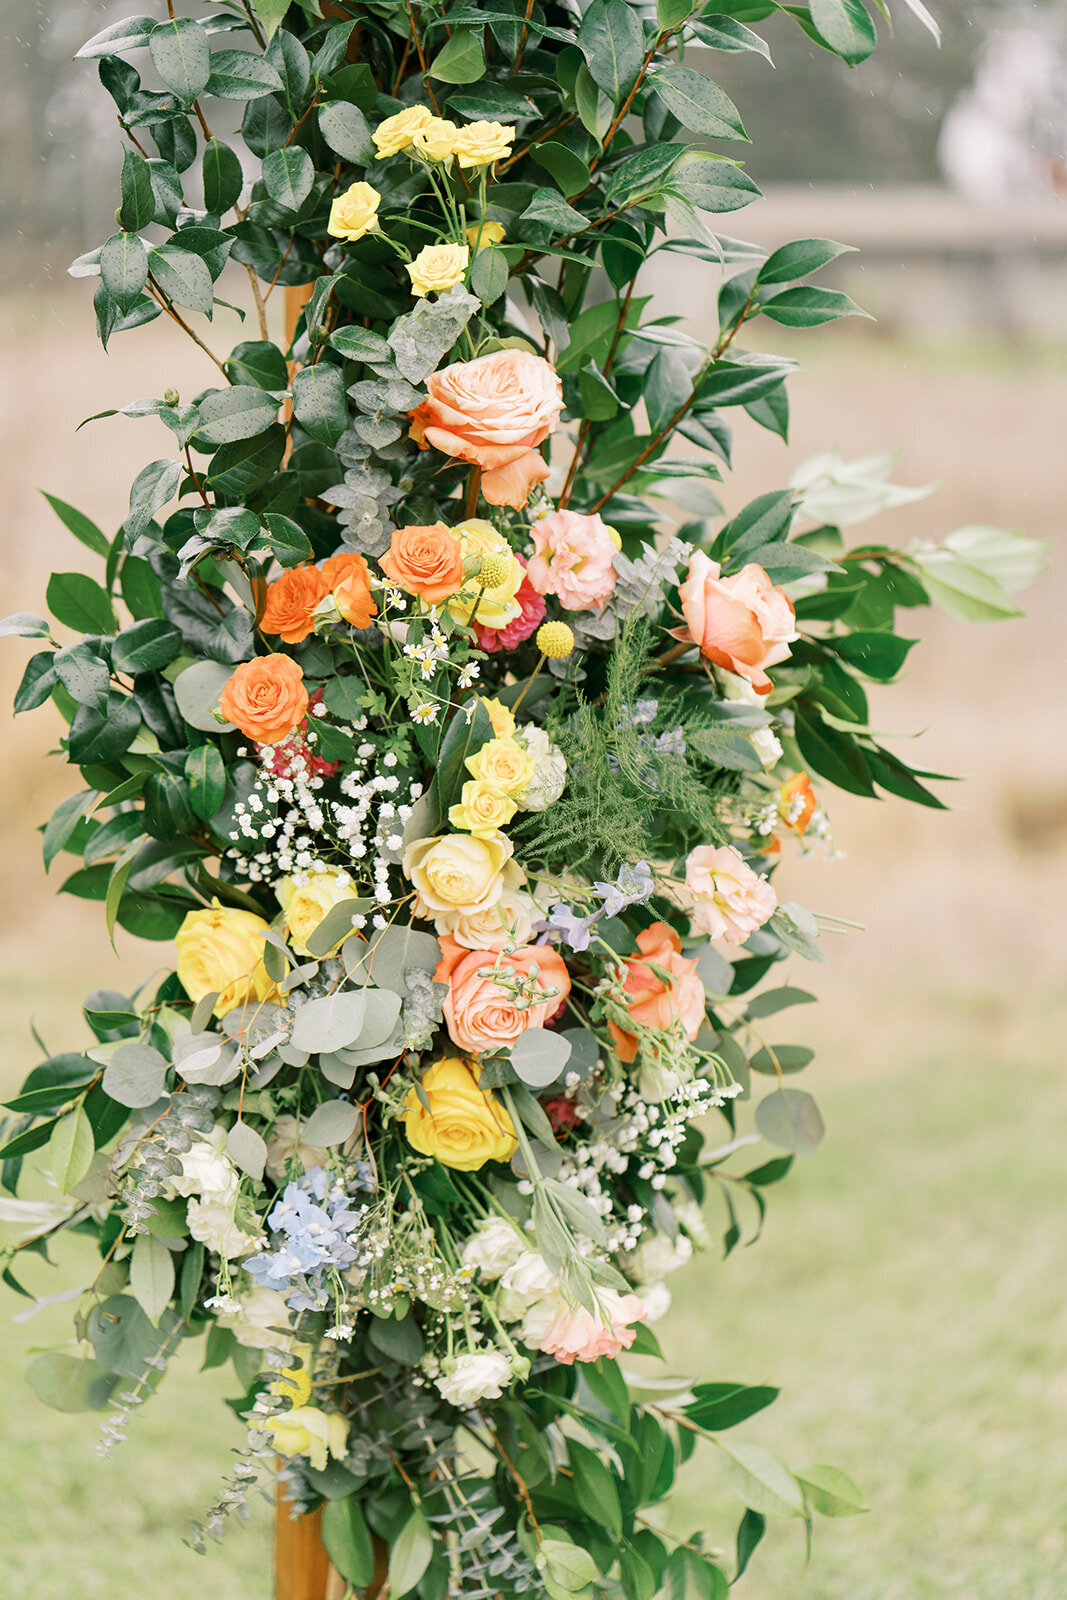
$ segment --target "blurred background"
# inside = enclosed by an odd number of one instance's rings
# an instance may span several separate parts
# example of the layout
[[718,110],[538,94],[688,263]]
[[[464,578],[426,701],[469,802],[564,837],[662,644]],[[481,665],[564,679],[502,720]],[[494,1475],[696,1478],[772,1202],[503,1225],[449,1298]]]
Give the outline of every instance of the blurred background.
[[[1067,1594],[1067,1313],[1064,1306],[1067,1092],[1064,1069],[1067,848],[1067,734],[1062,709],[1067,571],[1058,537],[1067,493],[1067,20],[1061,0],[936,0],[942,49],[901,6],[896,35],[853,73],[819,51],[783,16],[764,26],[775,60],[719,55],[707,66],[739,105],[754,143],[748,166],[768,196],[723,228],[764,244],[821,235],[860,247],[826,275],[878,317],[799,335],[758,324],[764,345],[798,357],[789,445],[742,419],[723,503],[730,513],[831,445],[847,458],[897,448],[897,480],[939,491],[858,531],[887,543],[941,538],[963,523],[995,523],[1050,541],[1049,568],[1017,619],[975,628],[929,612],[904,614],[924,636],[900,685],[874,693],[873,718],[918,764],[963,775],[943,813],[823,791],[842,859],[787,863],[781,894],[866,927],[825,941],[828,965],[793,963],[787,977],[821,996],[794,1031],[819,1052],[806,1076],[829,1125],[826,1143],[774,1192],[763,1240],[720,1263],[717,1245],[674,1278],[675,1312],[659,1329],[674,1368],[783,1387],[780,1402],[744,1428],[795,1465],[833,1461],[861,1480],[872,1514],[820,1525],[809,1567],[799,1526],[777,1523],[737,1593],[755,1600],[1056,1600]],[[89,285],[66,278],[67,262],[109,234],[120,152],[110,105],[90,64],[70,61],[81,40],[131,7],[92,0],[4,0],[0,22],[0,258],[5,356],[0,383],[7,508],[0,543],[5,610],[40,609],[48,571],[91,565],[37,494],[44,487],[114,528],[138,468],[168,448],[155,422],[114,419],[73,432],[82,417],[172,385],[188,396],[213,378],[202,355],[161,322],[115,340],[106,358],[95,341]],[[235,1385],[182,1357],[114,1460],[96,1461],[96,1419],[48,1412],[22,1383],[25,1354],[68,1337],[68,1306],[13,1324],[11,1298],[0,1316],[8,1444],[0,1461],[0,1600],[139,1600],[149,1581],[170,1600],[192,1600],[207,1588],[238,1600],[265,1600],[270,1590],[268,1505],[203,1563],[179,1541],[215,1497],[243,1433],[219,1402]],[[80,1047],[79,1003],[92,986],[132,987],[169,956],[120,932],[117,957],[108,946],[98,905],[53,893],[65,876],[62,856],[45,882],[36,830],[70,784],[61,762],[46,755],[60,728],[50,707],[6,723],[0,777],[0,1018],[5,1036],[0,1085],[8,1093],[42,1053]],[[698,1453],[668,1514],[674,1531],[726,1539],[739,1514],[708,1449]],[[702,332],[714,321],[715,274],[694,264],[653,285]],[[11,640],[0,658],[0,706],[7,706],[31,646]],[[41,1295],[73,1282],[62,1257],[32,1275]],[[240,336],[235,316],[220,312],[213,343],[224,350]]]

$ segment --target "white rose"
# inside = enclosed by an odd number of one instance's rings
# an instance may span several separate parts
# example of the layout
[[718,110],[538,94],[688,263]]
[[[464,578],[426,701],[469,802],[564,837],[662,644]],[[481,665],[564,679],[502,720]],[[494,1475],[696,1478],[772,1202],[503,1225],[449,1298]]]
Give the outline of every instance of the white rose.
[[435,1380],[435,1386],[446,1401],[460,1408],[466,1408],[484,1399],[499,1399],[512,1376],[511,1365],[506,1355],[497,1348],[467,1352],[455,1358],[452,1370],[443,1374]]
[[559,1290],[558,1281],[540,1253],[525,1250],[501,1277],[498,1307],[501,1317],[507,1321],[519,1321],[533,1303]]
[[246,1233],[238,1227],[234,1214],[233,1202],[223,1203],[212,1200],[194,1199],[189,1200],[187,1212],[187,1225],[191,1236],[222,1257],[232,1259],[246,1254],[254,1248],[259,1238]]
[[[753,688],[748,679],[720,668],[719,677],[723,695],[726,700],[741,702],[756,707],[763,707],[764,700]],[[783,756],[783,748],[777,737],[768,726],[749,731],[749,738],[765,769],[770,771]]]
[[662,1282],[641,1286],[637,1291],[644,1308],[646,1322],[652,1323],[660,1320],[669,1310],[672,1298],[670,1290]]
[[627,1258],[627,1269],[638,1282],[647,1285],[657,1284],[670,1273],[685,1264],[692,1257],[692,1243],[685,1234],[680,1234],[675,1242],[661,1234],[649,1234]]
[[526,724],[517,732],[536,764],[535,774],[529,786],[517,802],[520,809],[528,811],[543,811],[558,800],[566,783],[567,763],[559,747],[552,743],[543,729],[534,724]]
[[641,1098],[650,1102],[659,1102],[669,1099],[686,1080],[686,1076],[676,1070],[661,1066],[644,1066],[639,1073],[637,1087]]
[[505,889],[497,903],[479,912],[469,914],[453,911],[440,912],[434,919],[437,935],[449,934],[465,949],[503,950],[509,944],[514,948],[521,948],[531,941],[535,922],[540,920],[542,914],[531,896],[522,889]]
[[775,767],[784,753],[782,743],[768,726],[752,730],[750,737],[751,742],[764,768],[769,771]]
[[532,1348],[538,1349],[559,1312],[566,1307],[566,1302],[561,1292],[558,1290],[532,1303],[523,1316],[520,1331],[520,1337],[525,1344]]
[[266,1286],[252,1285],[239,1295],[236,1309],[219,1315],[217,1320],[221,1326],[230,1328],[238,1342],[245,1347],[267,1350],[273,1349],[291,1351],[293,1342],[292,1336],[270,1331],[288,1326],[290,1315],[283,1294]]
[[298,1135],[300,1124],[294,1116],[285,1113],[276,1119],[267,1147],[268,1151],[265,1169],[268,1176],[277,1184],[283,1183],[287,1177],[286,1165],[289,1160],[295,1157],[305,1171],[315,1166],[326,1167],[329,1155],[328,1149],[300,1141]]
[[226,1129],[216,1125],[208,1136],[195,1138],[191,1148],[180,1156],[182,1175],[172,1179],[169,1184],[173,1194],[185,1197],[197,1196],[206,1201],[230,1208],[231,1214],[239,1182],[237,1170],[223,1150],[226,1138]]
[[524,1241],[516,1226],[504,1217],[494,1216],[483,1221],[461,1250],[461,1261],[464,1266],[478,1270],[483,1280],[490,1281],[501,1277],[517,1260],[524,1250]]

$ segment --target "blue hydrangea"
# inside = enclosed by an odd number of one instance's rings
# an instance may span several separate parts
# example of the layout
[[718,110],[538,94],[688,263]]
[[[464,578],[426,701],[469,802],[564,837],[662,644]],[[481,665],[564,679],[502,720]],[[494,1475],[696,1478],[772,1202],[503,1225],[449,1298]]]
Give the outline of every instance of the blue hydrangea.
[[297,1180],[290,1182],[267,1218],[267,1227],[280,1238],[276,1249],[262,1251],[245,1262],[248,1273],[257,1284],[285,1293],[288,1306],[295,1310],[323,1310],[329,1302],[328,1283],[332,1276],[357,1262],[358,1252],[352,1240],[363,1224],[364,1211],[351,1209],[347,1192],[322,1167],[313,1167]]

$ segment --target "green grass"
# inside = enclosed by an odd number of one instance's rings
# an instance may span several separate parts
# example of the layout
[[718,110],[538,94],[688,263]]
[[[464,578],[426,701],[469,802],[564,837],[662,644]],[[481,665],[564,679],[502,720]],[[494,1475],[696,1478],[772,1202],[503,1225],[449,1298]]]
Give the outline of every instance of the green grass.
[[[1032,1007],[1006,1043],[963,1001],[942,1003],[935,1036],[913,1015],[891,1025],[883,1028],[861,1058],[849,1028],[823,1019],[824,1056],[807,1075],[827,1118],[828,1140],[773,1193],[764,1239],[723,1263],[705,1255],[675,1279],[675,1310],[658,1330],[677,1369],[700,1375],[781,1384],[782,1398],[736,1434],[768,1445],[794,1466],[820,1461],[841,1465],[860,1482],[873,1508],[868,1516],[818,1523],[812,1564],[804,1569],[802,1529],[795,1523],[774,1523],[737,1593],[742,1600],[1061,1600],[1067,1589],[1067,1393],[1062,1243],[1067,1184],[1063,1160],[1067,1086],[1055,1048],[1064,1017]],[[198,1376],[192,1347],[131,1427],[130,1441],[107,1462],[96,1459],[96,1417],[56,1415],[40,1405],[21,1381],[26,1349],[65,1338],[69,1308],[55,1307],[22,1326],[0,1321],[6,1448],[0,1456],[1,1600],[140,1600],[149,1593],[190,1600],[209,1592],[233,1600],[266,1600],[270,1592],[270,1532],[266,1505],[205,1559],[183,1548],[181,1537],[214,1497],[241,1433],[220,1401],[235,1386],[217,1373]],[[681,1537],[701,1528],[727,1546],[739,1513],[709,1445],[699,1447],[667,1515]],[[72,1241],[59,1271],[34,1273],[43,1293],[71,1283]]]

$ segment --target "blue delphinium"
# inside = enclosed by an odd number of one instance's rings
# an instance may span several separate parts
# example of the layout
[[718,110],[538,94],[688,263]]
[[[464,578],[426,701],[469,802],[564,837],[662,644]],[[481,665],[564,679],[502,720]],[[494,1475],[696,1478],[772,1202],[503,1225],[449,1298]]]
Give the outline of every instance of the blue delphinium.
[[274,1251],[263,1250],[246,1261],[247,1272],[257,1284],[283,1292],[290,1307],[295,1310],[324,1310],[329,1300],[328,1285],[344,1269],[356,1263],[359,1254],[352,1241],[364,1222],[366,1208],[350,1210],[349,1198],[342,1185],[332,1180],[323,1167],[313,1167],[297,1180],[290,1182],[266,1220],[270,1231],[285,1238]]
[[641,860],[634,865],[622,865],[614,883],[596,882],[593,886],[603,899],[603,904],[585,916],[579,916],[571,903],[557,903],[552,906],[550,916],[543,925],[544,931],[557,934],[562,942],[575,951],[587,950],[600,917],[616,917],[629,906],[646,902],[655,890],[655,879],[647,862]]

